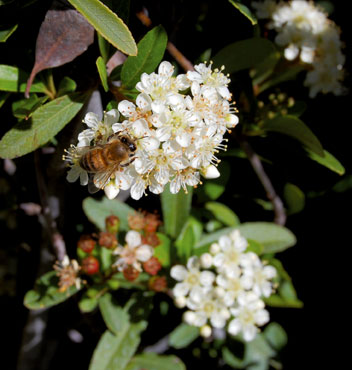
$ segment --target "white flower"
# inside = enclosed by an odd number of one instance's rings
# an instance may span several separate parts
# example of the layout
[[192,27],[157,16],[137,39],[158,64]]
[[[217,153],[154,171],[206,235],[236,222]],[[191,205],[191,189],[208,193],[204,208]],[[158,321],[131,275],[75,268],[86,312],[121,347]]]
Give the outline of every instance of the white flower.
[[244,257],[243,253],[247,246],[247,240],[240,235],[238,230],[234,230],[229,236],[225,235],[220,237],[218,244],[220,248],[220,251],[214,255],[213,262],[214,266],[216,266],[219,273],[223,273],[230,277],[235,278],[239,276],[241,271],[240,268],[241,263]]
[[211,286],[215,278],[215,276],[212,272],[208,271],[200,271],[199,267],[199,262],[198,258],[194,257],[190,258],[187,264],[187,268],[181,265],[176,265],[171,268],[170,274],[175,280],[179,281],[173,289],[173,293],[176,297],[185,296],[190,293],[191,293],[194,288],[201,286],[206,287]]
[[78,146],[90,146],[93,140],[94,143],[99,142],[105,142],[112,133],[113,135],[112,126],[114,123],[118,122],[119,118],[119,113],[115,108],[107,112],[104,112],[104,117],[102,121],[100,121],[98,116],[94,113],[90,112],[86,114],[83,121],[89,128],[81,132],[78,136]]
[[269,316],[268,312],[264,308],[264,302],[260,300],[256,294],[252,292],[244,292],[239,295],[237,300],[238,304],[233,308],[229,309],[235,318],[230,321],[228,328],[228,332],[233,335],[237,335],[242,333],[245,341],[250,341],[254,339],[258,331],[258,326],[262,326],[269,321]]
[[264,266],[258,257],[257,257],[251,268],[244,269],[244,276],[250,286],[251,284],[253,292],[259,296],[269,297],[272,293],[273,289],[273,285],[271,281],[276,275],[276,269],[272,266],[268,265]]
[[198,287],[195,289],[193,289],[187,302],[187,306],[192,309],[195,313],[193,325],[198,326],[204,326],[209,319],[212,326],[216,328],[223,328],[230,317],[230,312],[224,304],[221,297],[217,296],[217,290],[215,290],[211,287],[206,288],[202,287]]
[[119,271],[123,271],[126,267],[131,266],[137,270],[142,271],[141,262],[145,262],[151,258],[154,251],[152,247],[148,245],[142,243],[142,239],[140,234],[137,231],[131,230],[127,232],[125,239],[126,243],[125,246],[119,246],[114,250],[114,254],[118,256],[116,261],[112,266],[116,266]]

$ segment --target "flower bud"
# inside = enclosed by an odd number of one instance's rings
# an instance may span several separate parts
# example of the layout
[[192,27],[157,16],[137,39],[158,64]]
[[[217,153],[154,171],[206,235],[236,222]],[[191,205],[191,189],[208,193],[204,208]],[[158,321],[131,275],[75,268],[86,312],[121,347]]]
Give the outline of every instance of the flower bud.
[[123,270],[123,274],[126,280],[131,281],[133,281],[139,277],[140,271],[136,269],[131,265],[129,265]]
[[200,256],[200,262],[202,267],[206,269],[210,268],[212,266],[212,262],[213,258],[211,254],[209,253],[205,253]]
[[100,232],[99,237],[99,242],[98,240],[99,245],[108,249],[114,249],[118,244],[117,239],[115,235],[109,232]]
[[85,274],[89,275],[93,275],[99,272],[99,269],[100,265],[98,259],[93,256],[87,256],[89,257],[85,257],[82,261],[82,270]]
[[91,253],[93,250],[95,246],[96,242],[90,235],[82,235],[77,243],[77,247],[79,248],[86,253]]
[[145,225],[144,229],[146,233],[154,233],[158,230],[157,229],[161,223],[160,219],[159,221],[159,216],[156,214],[151,213],[147,213],[145,216]]
[[142,230],[145,226],[145,220],[144,215],[138,212],[135,212],[135,213],[128,216],[128,224],[131,230]]
[[209,336],[212,334],[212,330],[210,326],[209,325],[205,325],[200,328],[200,335],[205,338],[211,337]]
[[157,234],[155,233],[146,233],[146,234],[142,236],[142,244],[146,244],[151,246],[154,247],[158,246],[160,244],[160,240]]
[[154,256],[150,258],[150,259],[143,263],[143,268],[148,274],[152,275],[156,275],[158,272],[162,267],[160,261]]
[[165,276],[159,277],[161,276],[154,276],[152,277],[151,277],[148,283],[149,289],[154,291],[157,292],[164,292],[167,288],[167,283],[166,278]]
[[207,179],[214,179],[219,177],[220,175],[220,173],[217,168],[213,165],[209,165],[209,166],[205,168],[202,172],[202,175]]
[[114,215],[110,215],[105,219],[106,231],[112,234],[117,234],[120,225],[120,221],[118,217]]
[[220,252],[220,247],[218,243],[213,243],[212,245],[211,243],[210,250],[211,254],[216,254]]
[[187,302],[186,298],[184,297],[186,296],[180,296],[176,297],[174,302],[176,306],[176,307],[180,308],[184,308],[186,306]]

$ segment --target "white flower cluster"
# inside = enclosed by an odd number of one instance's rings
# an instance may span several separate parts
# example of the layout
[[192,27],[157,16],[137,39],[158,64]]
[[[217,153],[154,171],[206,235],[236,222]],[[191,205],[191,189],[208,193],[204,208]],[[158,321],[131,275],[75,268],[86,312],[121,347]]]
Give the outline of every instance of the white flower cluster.
[[[200,183],[200,174],[207,178],[214,178],[220,175],[216,167],[219,161],[215,155],[219,149],[226,149],[226,145],[222,144],[224,134],[238,123],[236,111],[231,102],[231,95],[227,87],[231,80],[218,69],[212,70],[211,65],[201,64],[195,66],[195,70],[173,77],[174,67],[168,62],[164,61],[159,66],[158,73],[142,74],[136,88],[140,93],[136,99],[136,104],[126,100],[120,102],[117,110],[108,111],[105,115],[102,123],[94,113],[87,113],[84,122],[90,127],[79,134],[77,147],[94,145],[98,139],[100,144],[105,144],[110,134],[128,134],[135,141],[137,148],[132,163],[113,174],[105,187],[106,194],[110,199],[116,197],[120,189],[130,189],[131,197],[135,199],[141,198],[147,189],[156,194],[163,192],[165,185],[170,183],[170,192],[177,193],[182,187],[186,192],[186,185],[195,186]],[[74,153],[77,148],[72,147],[65,159],[71,162],[71,169],[67,177],[70,182],[75,181],[80,177],[82,186],[88,183],[88,175],[79,165]],[[120,113],[124,119],[119,123]]]
[[251,341],[256,335],[258,331],[258,326],[262,326],[269,321],[269,313],[264,309],[265,305],[261,298],[270,296],[273,290],[272,280],[276,275],[276,269],[272,266],[264,265],[256,254],[252,252],[246,252],[247,242],[245,238],[240,235],[239,231],[235,230],[228,235],[221,236],[218,242],[211,245],[210,252],[197,257],[192,257],[188,260],[187,267],[180,265],[173,266],[170,273],[173,278],[178,281],[173,290],[176,305],[181,308],[185,307],[189,308],[184,315],[185,322],[191,325],[201,327],[201,333],[204,337],[211,335],[211,327],[218,328],[224,328],[227,324],[227,331],[234,336],[242,333],[244,340]]
[[336,24],[327,18],[326,14],[312,2],[303,0],[295,0],[288,2],[281,1],[277,3],[273,0],[266,0],[262,2],[253,2],[252,5],[256,10],[258,18],[270,18],[269,28],[273,29],[278,32],[275,41],[278,45],[284,47],[284,55],[287,60],[294,60],[297,58],[307,66],[309,70],[306,77],[305,85],[310,88],[310,97],[315,97],[319,92],[326,93],[332,92],[336,95],[341,95],[344,90],[342,83],[344,76],[343,66],[345,61],[345,57],[342,52],[342,43],[340,39],[340,31]]
[[123,246],[119,246],[114,250],[113,254],[117,256],[117,259],[113,265],[120,271],[122,271],[127,267],[131,266],[138,271],[142,271],[142,263],[148,261],[152,257],[154,253],[154,249],[150,246],[142,243],[142,238],[140,233],[133,230],[127,232],[125,238],[126,244]]

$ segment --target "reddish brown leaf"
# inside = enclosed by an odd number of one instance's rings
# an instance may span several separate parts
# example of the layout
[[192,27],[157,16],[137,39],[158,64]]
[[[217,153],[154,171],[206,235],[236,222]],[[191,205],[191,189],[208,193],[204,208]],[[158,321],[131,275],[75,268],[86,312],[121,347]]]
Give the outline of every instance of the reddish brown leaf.
[[30,76],[27,82],[25,96],[28,97],[30,88],[36,74],[44,69],[56,67],[60,66],[71,61],[84,52],[94,40],[94,29],[78,11],[71,9],[63,10],[49,10],[46,15],[44,20],[40,28],[36,44],[36,52],[35,63]]

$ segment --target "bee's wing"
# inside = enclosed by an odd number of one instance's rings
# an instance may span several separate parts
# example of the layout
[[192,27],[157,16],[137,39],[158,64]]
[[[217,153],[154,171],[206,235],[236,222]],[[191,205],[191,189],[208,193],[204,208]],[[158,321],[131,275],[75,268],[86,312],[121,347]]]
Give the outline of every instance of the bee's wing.
[[108,183],[110,179],[114,172],[118,171],[119,164],[115,164],[111,166],[110,166],[103,171],[98,172],[94,174],[91,174],[88,185],[88,191],[93,194],[99,190],[104,188]]

